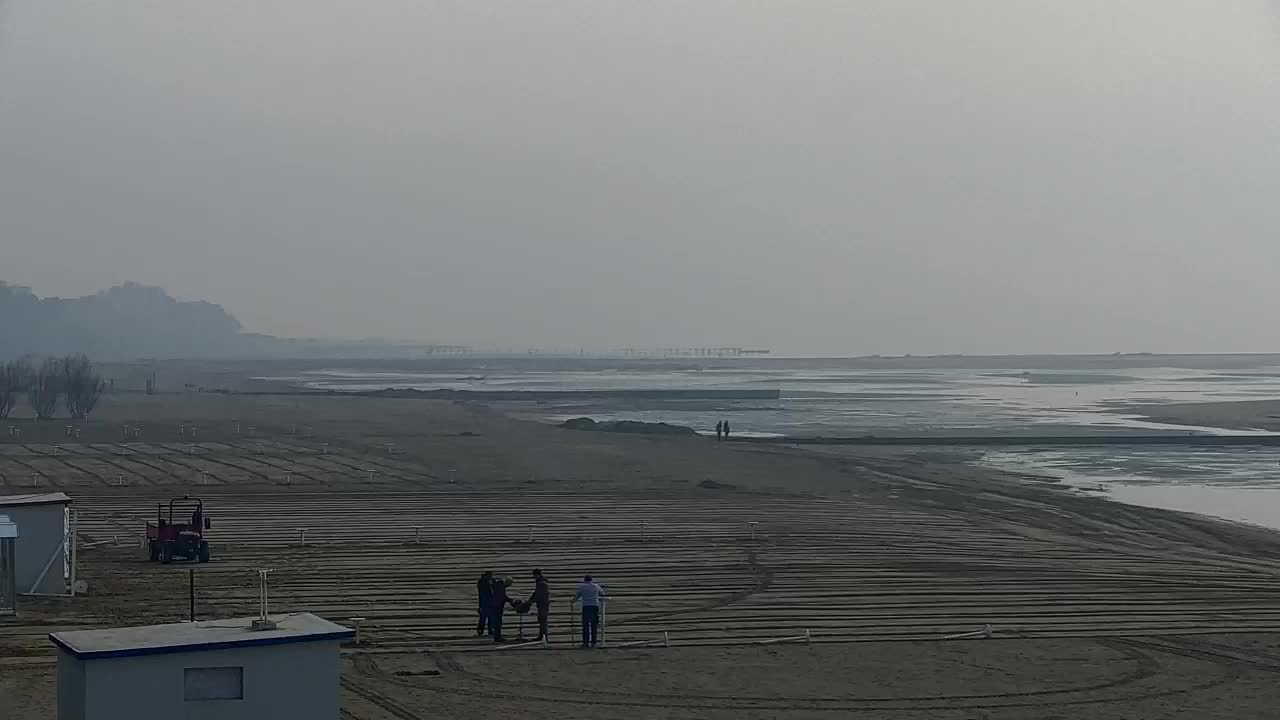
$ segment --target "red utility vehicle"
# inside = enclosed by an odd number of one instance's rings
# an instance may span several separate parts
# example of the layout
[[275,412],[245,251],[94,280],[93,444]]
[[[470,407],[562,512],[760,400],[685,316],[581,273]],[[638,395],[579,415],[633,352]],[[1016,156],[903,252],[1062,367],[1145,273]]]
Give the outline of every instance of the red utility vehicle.
[[[167,519],[165,515],[163,503],[157,505],[157,522],[147,522],[146,531],[147,548],[149,560],[168,563],[175,559],[195,560],[202,563],[209,561],[209,545],[205,532],[211,528],[210,518],[204,515],[201,499],[185,497],[169,500]],[[175,503],[181,505],[175,520]]]

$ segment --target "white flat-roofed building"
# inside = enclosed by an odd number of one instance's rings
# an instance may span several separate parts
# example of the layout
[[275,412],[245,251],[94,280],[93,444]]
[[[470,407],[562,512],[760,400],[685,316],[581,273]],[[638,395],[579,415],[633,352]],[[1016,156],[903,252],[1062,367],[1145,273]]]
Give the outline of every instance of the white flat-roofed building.
[[275,629],[253,630],[254,618],[53,633],[49,638],[58,648],[58,720],[137,720],[141,718],[187,718],[195,720],[277,720],[283,718],[306,718],[310,720],[336,720],[338,716],[339,643],[355,634],[351,630],[308,613],[272,616]]

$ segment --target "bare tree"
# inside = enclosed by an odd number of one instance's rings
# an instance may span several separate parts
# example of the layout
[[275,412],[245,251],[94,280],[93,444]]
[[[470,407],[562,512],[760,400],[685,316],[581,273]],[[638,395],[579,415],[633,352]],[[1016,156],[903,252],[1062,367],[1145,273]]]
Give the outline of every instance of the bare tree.
[[16,405],[20,394],[27,391],[33,371],[29,360],[24,358],[8,362],[0,366],[0,418],[8,418]]
[[55,414],[62,391],[63,378],[59,361],[55,358],[50,357],[45,359],[34,373],[27,389],[28,400],[38,419],[49,419]]
[[82,354],[65,356],[60,363],[62,374],[62,388],[66,396],[65,403],[71,418],[86,419],[96,406],[106,388],[106,382],[96,373],[89,358]]

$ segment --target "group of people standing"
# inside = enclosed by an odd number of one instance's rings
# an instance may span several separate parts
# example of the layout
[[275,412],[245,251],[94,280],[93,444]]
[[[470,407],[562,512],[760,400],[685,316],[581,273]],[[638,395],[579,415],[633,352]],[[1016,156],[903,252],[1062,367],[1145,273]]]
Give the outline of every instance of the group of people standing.
[[717,440],[727,439],[730,434],[730,423],[726,420],[721,420],[716,425],[716,430]]
[[[532,609],[536,609],[539,633],[536,639],[541,640],[548,637],[551,599],[550,587],[541,569],[532,570],[534,590],[527,600],[519,601],[509,596],[509,589],[513,583],[511,577],[494,577],[492,571],[484,571],[477,582],[478,616],[476,636],[481,638],[487,633],[497,643],[507,642],[503,634],[504,615],[508,605],[520,615],[526,614]],[[602,587],[593,581],[592,576],[586,575],[578,586],[570,605],[581,602],[582,647],[596,647],[598,640],[600,623],[601,605],[607,600],[607,595]]]

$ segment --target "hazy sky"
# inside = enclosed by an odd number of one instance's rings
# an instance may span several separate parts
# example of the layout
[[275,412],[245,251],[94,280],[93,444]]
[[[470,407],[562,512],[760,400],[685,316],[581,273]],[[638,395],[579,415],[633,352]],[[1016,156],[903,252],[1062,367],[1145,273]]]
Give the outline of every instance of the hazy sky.
[[522,0],[502,3],[479,0],[0,0],[0,278],[49,294],[82,294],[127,280],[163,285],[179,297],[221,302],[253,331],[306,336],[379,336],[553,347],[740,345],[800,353],[1215,351],[1280,350],[1280,21],[1264,0]]

